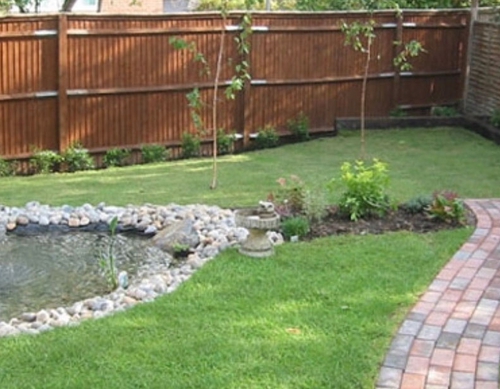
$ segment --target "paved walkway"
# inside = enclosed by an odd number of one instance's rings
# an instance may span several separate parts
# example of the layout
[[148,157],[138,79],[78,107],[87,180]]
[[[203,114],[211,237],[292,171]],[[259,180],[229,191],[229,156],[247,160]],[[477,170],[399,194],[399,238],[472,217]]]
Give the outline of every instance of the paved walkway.
[[440,272],[424,294],[410,312],[402,324],[392,342],[380,372],[376,389],[498,389],[500,349],[500,199],[494,200],[467,200],[467,205],[476,213],[477,223],[475,232]]

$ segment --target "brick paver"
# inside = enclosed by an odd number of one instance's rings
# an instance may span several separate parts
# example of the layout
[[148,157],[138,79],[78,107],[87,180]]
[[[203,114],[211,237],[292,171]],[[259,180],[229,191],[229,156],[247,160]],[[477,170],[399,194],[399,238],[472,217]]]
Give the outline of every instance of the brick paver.
[[475,213],[477,220],[476,229],[471,237],[442,269],[402,323],[389,348],[377,381],[377,389],[498,389],[500,354],[500,198],[490,200],[467,200],[466,204]]

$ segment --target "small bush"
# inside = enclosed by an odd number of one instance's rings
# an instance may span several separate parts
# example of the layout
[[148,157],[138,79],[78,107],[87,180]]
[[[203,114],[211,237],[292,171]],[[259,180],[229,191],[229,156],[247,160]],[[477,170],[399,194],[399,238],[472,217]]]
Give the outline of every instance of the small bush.
[[408,213],[413,214],[424,213],[431,204],[433,199],[432,200],[432,196],[425,195],[421,195],[413,198],[408,201],[407,202],[402,204],[402,208],[408,212]]
[[490,120],[491,124],[496,127],[500,129],[500,109],[495,109]]
[[199,136],[190,133],[184,132],[182,135],[181,148],[182,146],[182,154],[183,158],[190,158],[194,157],[199,156],[201,148],[201,141]]
[[407,116],[407,112],[400,107],[398,106],[390,111],[389,116],[392,117],[405,117]]
[[71,172],[86,170],[90,170],[94,168],[95,164],[93,159],[88,150],[84,148],[80,143],[76,142],[66,149],[63,155],[63,160],[65,163],[68,171]]
[[292,133],[297,140],[301,141],[305,141],[310,139],[309,128],[310,127],[309,123],[309,119],[302,111],[295,119],[291,119],[287,122],[287,126],[288,130]]
[[273,148],[277,146],[279,141],[279,135],[274,127],[268,125],[258,131],[257,137],[255,139],[255,144],[257,149]]
[[[346,189],[343,193],[339,202],[339,210],[343,213],[349,216],[351,220],[355,221],[366,216],[376,215],[381,217],[387,212],[390,207],[389,199],[385,192],[389,183],[389,178],[386,164],[374,158],[372,166],[365,166],[364,162],[358,160],[353,164],[346,162],[341,166],[341,182]],[[332,180],[330,184],[330,188],[335,188],[336,181]]]
[[280,178],[277,181],[279,188],[275,193],[271,193],[268,197],[268,200],[272,202],[275,206],[276,211],[280,216],[285,217],[297,216],[303,212],[304,208],[304,202],[306,194],[306,188],[304,183],[297,175],[291,175],[290,179]]
[[303,202],[303,213],[308,220],[312,222],[321,220],[326,216],[328,204],[325,192],[320,188],[309,188],[305,190]]
[[127,160],[130,156],[132,152],[128,149],[120,148],[114,148],[107,150],[103,158],[103,163],[105,167],[120,167],[125,165]]
[[457,116],[460,114],[459,113],[455,107],[451,106],[436,106],[432,108],[431,113],[433,116],[446,117],[452,117]]
[[285,236],[289,239],[293,236],[303,237],[303,236],[307,235],[310,229],[310,225],[308,220],[305,217],[299,216],[285,219],[281,224],[282,231]]
[[30,159],[30,163],[34,170],[35,174],[47,174],[55,171],[60,162],[62,162],[62,157],[58,153],[51,150],[35,150],[33,157]]
[[217,151],[219,155],[230,154],[233,150],[234,138],[233,134],[229,133],[226,133],[224,129],[218,129],[217,132]]
[[459,199],[457,193],[450,191],[438,191],[433,194],[432,203],[427,207],[426,211],[430,218],[440,220],[449,223],[456,222],[462,224],[465,222],[465,207],[463,201]]
[[16,167],[16,162],[14,161],[7,161],[4,159],[0,157],[0,177],[12,176],[15,175]]
[[169,155],[168,150],[166,150],[164,146],[157,144],[153,144],[149,145],[143,145],[141,149],[142,162],[146,164],[150,163],[154,163],[163,162],[167,160]]

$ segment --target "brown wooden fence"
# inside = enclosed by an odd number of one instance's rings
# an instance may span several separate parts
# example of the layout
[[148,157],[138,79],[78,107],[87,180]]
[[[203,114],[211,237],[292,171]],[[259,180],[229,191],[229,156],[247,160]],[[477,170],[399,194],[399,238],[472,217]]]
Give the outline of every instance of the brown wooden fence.
[[465,106],[467,114],[474,116],[489,116],[496,110],[500,110],[500,23],[487,22],[483,21],[475,21],[473,26],[472,41],[472,46],[469,79],[469,85],[467,93]]
[[[63,15],[0,18],[0,156],[7,158],[27,158],[34,148],[61,150],[77,140],[95,153],[115,146],[138,148],[141,144],[155,143],[176,146],[184,131],[194,131],[185,94],[198,85],[204,98],[209,98],[213,90],[213,79],[200,73],[200,67],[188,52],[176,50],[169,44],[169,37],[179,36],[196,44],[214,69],[221,21],[216,13],[154,16]],[[367,20],[369,15],[362,13],[256,13],[253,17],[250,58],[252,80],[234,101],[220,100],[220,127],[236,130],[247,143],[251,133],[269,123],[284,132],[288,120],[302,111],[309,117],[312,131],[332,130],[335,117],[358,116],[364,57],[344,45],[344,37],[339,27],[342,21]],[[455,103],[462,98],[469,15],[467,11],[405,11],[401,18],[393,12],[379,12],[371,16],[377,23],[374,58],[370,66],[367,107],[367,115],[386,115],[397,106],[417,112],[434,105]],[[412,71],[399,73],[393,66],[392,59],[397,51],[394,41],[418,39],[428,51],[415,59]],[[229,20],[235,27],[229,29],[226,42],[226,59],[233,58],[232,64],[226,60],[222,73],[223,82],[231,79],[233,63],[238,60],[234,39],[242,14],[231,14]]]

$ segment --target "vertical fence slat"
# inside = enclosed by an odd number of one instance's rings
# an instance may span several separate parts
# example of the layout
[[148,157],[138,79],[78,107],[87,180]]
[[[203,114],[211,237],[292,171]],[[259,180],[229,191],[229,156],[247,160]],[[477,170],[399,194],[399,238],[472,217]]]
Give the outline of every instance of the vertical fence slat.
[[68,134],[68,98],[67,94],[68,88],[68,38],[67,31],[68,27],[67,22],[67,16],[61,13],[58,17],[58,143],[59,151],[62,151],[66,149],[68,145],[67,132]]

